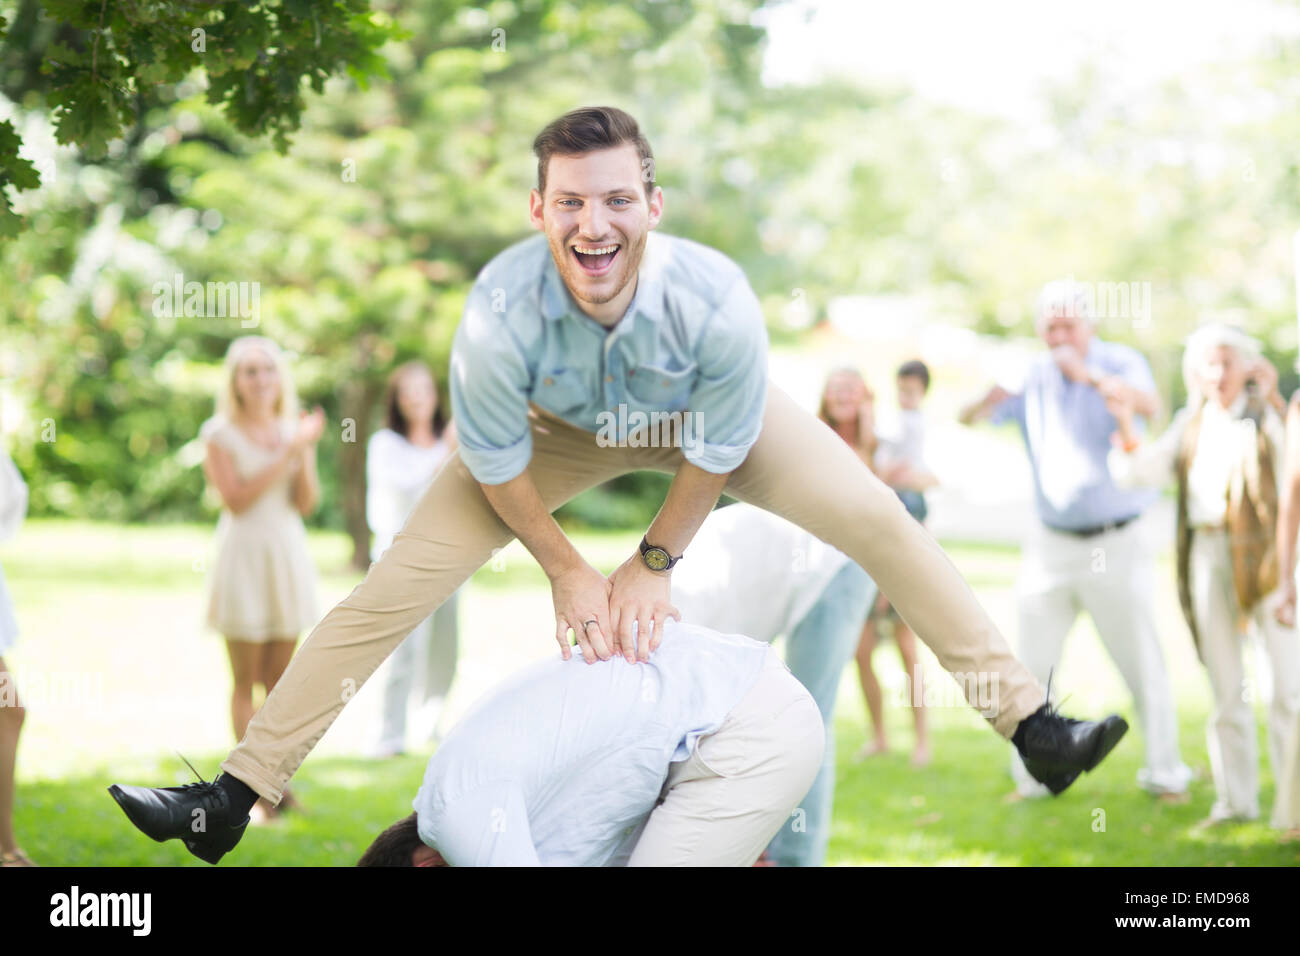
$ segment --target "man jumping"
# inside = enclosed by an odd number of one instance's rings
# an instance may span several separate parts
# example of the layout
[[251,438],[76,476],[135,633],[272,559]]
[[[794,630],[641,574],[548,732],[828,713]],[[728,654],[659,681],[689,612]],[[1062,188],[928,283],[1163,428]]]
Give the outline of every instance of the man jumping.
[[[912,629],[950,672],[985,675],[1000,688],[998,709],[987,715],[997,732],[1022,744],[1031,774],[1057,793],[1111,749],[1127,727],[1118,716],[1097,723],[1066,720],[1048,707],[1043,688],[1020,662],[943,551],[848,446],[768,380],[766,331],[759,303],[740,267],[715,249],[655,232],[665,207],[650,147],[631,115],[595,106],[565,113],[535,138],[539,184],[530,194],[531,222],[543,235],[512,245],[485,266],[470,291],[451,354],[451,398],[461,440],[382,558],[347,598],[327,614],[305,642],[214,781],[173,788],[110,787],[133,823],[153,839],[181,838],[194,855],[213,863],[237,844],[258,795],[278,804],[283,788],[358,688],[409,632],[512,537],[521,540],[551,579],[556,639],[566,660],[571,629],[588,664],[618,654],[645,662],[674,610],[670,600],[671,571],[722,492],[780,515],[845,553],[869,573]],[[674,475],[664,503],[635,552],[606,579],[568,541],[550,512],[587,489],[637,469]],[[685,415],[674,441],[643,425]],[[632,622],[651,640],[633,645]],[[190,822],[201,809],[206,826],[196,833]]]

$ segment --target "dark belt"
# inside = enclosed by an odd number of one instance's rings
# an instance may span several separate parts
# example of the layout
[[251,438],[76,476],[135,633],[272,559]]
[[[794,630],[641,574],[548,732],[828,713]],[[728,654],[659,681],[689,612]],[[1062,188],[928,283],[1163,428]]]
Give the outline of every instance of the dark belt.
[[1101,534],[1120,529],[1124,527],[1137,519],[1139,515],[1132,516],[1108,523],[1079,529],[1061,528],[1044,523],[1049,529],[1058,533],[1084,538],[1093,537]]

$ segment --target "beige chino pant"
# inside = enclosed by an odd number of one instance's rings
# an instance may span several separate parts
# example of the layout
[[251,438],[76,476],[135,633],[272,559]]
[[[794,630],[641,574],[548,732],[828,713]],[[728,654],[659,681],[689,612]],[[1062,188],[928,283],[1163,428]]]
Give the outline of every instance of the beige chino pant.
[[751,866],[798,807],[821,768],[825,738],[823,721],[817,703],[770,648],[764,667],[754,685],[713,733],[701,737],[688,760],[672,764],[657,806],[652,811],[628,861],[627,866]]
[[[986,675],[986,681],[963,679],[965,688],[998,686],[996,712],[988,717],[998,732],[1009,738],[1020,721],[1044,703],[1044,690],[1019,661],[936,541],[910,517],[896,495],[875,477],[844,440],[770,383],[761,433],[743,463],[729,476],[724,493],[789,519],[848,555],[868,572],[908,624],[950,672]],[[455,451],[442,465],[395,540],[358,586],[317,625],[249,725],[245,737],[221,767],[276,804],[285,785],[352,696],[402,640],[512,537]],[[587,489],[633,470],[675,473],[684,460],[680,447],[600,447],[595,436],[533,405],[529,414],[534,449],[527,469],[548,509],[552,511]],[[553,641],[553,621],[538,622],[538,640]]]

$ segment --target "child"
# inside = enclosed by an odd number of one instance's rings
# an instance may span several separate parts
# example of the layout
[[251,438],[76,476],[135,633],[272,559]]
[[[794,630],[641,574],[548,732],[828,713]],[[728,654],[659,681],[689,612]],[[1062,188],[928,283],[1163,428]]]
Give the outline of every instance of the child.
[[[876,475],[897,493],[910,514],[923,523],[927,513],[924,491],[938,483],[924,463],[924,418],[920,406],[930,383],[929,369],[921,360],[910,360],[899,367],[896,377],[899,410],[897,427],[891,434],[879,435],[874,465]],[[874,728],[874,740],[863,747],[859,758],[886,752],[888,748],[884,724],[882,692],[871,665],[871,658],[877,643],[876,622],[891,618],[895,638],[907,674],[910,703],[913,709],[916,736],[911,763],[919,767],[929,763],[930,755],[923,703],[922,675],[918,664],[915,636],[881,594],[863,626],[857,657],[860,680]]]

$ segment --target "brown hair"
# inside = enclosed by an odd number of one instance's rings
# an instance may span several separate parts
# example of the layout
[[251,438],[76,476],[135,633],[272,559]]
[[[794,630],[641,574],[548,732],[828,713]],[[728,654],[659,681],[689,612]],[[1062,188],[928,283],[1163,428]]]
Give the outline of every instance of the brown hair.
[[928,391],[930,383],[930,372],[923,360],[915,359],[903,363],[897,370],[896,378],[913,377],[921,381],[923,389],[923,393]]
[[[401,379],[408,373],[418,371],[428,375],[434,386],[436,395],[437,379],[427,364],[419,360],[411,360],[397,367],[390,375],[387,382],[384,400],[386,427],[409,439],[410,424],[401,411],[398,400],[398,392]],[[439,398],[434,412],[433,421],[434,436],[440,439],[446,426],[443,403]]]
[[[413,867],[412,855],[416,849],[424,845],[418,834],[417,814],[413,812],[407,817],[390,826],[381,833],[364,853],[355,866],[361,867]],[[446,865],[439,855],[439,862],[433,865]]]
[[628,113],[613,107],[584,107],[566,113],[546,126],[534,140],[533,150],[538,160],[537,176],[539,193],[544,195],[548,162],[552,155],[578,155],[628,144],[634,145],[641,160],[643,186],[648,199],[655,186],[654,158],[650,145],[640,130],[636,120]]

